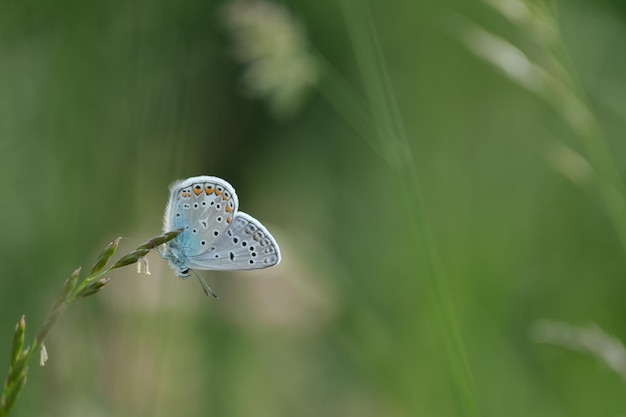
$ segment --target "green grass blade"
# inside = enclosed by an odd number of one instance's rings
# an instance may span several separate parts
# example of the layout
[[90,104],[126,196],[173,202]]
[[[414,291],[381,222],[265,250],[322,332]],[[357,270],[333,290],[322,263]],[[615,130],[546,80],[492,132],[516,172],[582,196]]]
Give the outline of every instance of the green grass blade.
[[471,371],[455,315],[454,308],[443,269],[439,261],[436,246],[429,230],[429,221],[409,141],[396,102],[371,14],[367,2],[356,0],[342,0],[343,14],[353,43],[359,69],[362,75],[365,90],[374,120],[377,135],[385,154],[390,156],[391,166],[396,177],[400,195],[404,196],[404,213],[409,224],[408,234],[415,253],[422,254],[412,270],[416,280],[419,273],[429,281],[435,306],[447,352],[448,360],[453,382],[459,394],[465,415],[477,416],[481,414],[478,408]]

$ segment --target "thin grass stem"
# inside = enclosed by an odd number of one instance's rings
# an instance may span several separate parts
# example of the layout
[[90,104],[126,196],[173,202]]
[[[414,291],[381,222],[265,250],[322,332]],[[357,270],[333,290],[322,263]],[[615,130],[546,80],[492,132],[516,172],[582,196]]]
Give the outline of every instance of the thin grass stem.
[[447,281],[429,225],[427,210],[408,137],[397,105],[370,9],[366,1],[354,0],[342,0],[341,4],[343,13],[354,48],[358,66],[361,73],[377,136],[384,155],[389,157],[388,161],[397,180],[399,195],[404,196],[404,210],[406,219],[409,223],[408,236],[414,251],[421,254],[419,258],[420,262],[413,265],[413,271],[416,280],[418,273],[429,281],[448,357],[448,363],[454,384],[460,395],[461,403],[466,415],[477,416],[481,414],[478,408],[472,375],[454,310],[454,305],[448,287]]
[[23,347],[26,322],[23,315],[19,320],[15,330],[9,370],[0,397],[0,417],[5,417],[9,414],[26,383],[28,371],[28,364],[33,354],[41,353],[41,362],[42,366],[47,358],[44,344],[48,335],[58,318],[68,305],[77,300],[97,293],[109,282],[109,278],[104,276],[114,269],[136,263],[151,250],[156,248],[174,238],[182,231],[182,229],[162,234],[144,243],[109,267],[105,268],[111,258],[116,253],[120,238],[113,241],[105,248],[92,268],[88,276],[77,286],[81,268],[76,269],[64,283],[44,322],[30,346]]

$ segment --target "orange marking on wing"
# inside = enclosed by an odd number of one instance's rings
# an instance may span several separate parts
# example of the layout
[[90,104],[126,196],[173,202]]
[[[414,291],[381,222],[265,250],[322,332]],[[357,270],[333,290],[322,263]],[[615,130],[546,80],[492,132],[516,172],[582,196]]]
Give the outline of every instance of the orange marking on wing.
[[226,222],[230,224],[232,220],[233,219],[229,216],[228,218],[227,216]]
[[221,195],[222,193],[223,192],[217,189],[215,189],[215,194],[217,195]]
[[196,196],[202,193],[202,189],[200,188],[194,188],[193,191],[196,195]]
[[233,211],[233,210],[228,204],[225,209],[227,213],[228,211],[229,213]]
[[213,193],[213,191],[212,187],[207,186],[205,189],[206,194],[209,195]]

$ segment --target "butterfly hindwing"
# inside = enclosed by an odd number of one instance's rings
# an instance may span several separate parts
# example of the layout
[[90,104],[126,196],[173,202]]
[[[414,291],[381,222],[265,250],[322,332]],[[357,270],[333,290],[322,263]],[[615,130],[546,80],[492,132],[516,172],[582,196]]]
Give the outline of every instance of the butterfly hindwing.
[[260,222],[246,213],[238,212],[234,217],[230,226],[223,235],[209,245],[206,251],[194,256],[189,256],[187,265],[192,268],[211,270],[242,270],[266,268],[277,264],[280,260],[280,251],[274,238]]

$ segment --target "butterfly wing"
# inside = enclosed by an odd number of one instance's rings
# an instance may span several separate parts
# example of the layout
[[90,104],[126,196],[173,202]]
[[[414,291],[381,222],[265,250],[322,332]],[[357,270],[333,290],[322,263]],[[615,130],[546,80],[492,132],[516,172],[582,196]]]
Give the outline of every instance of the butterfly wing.
[[238,212],[234,217],[230,226],[222,236],[209,245],[208,249],[202,253],[187,258],[187,265],[192,268],[207,270],[245,270],[266,268],[278,264],[281,258],[279,248],[274,238],[260,222],[246,213]]
[[227,182],[220,178],[209,176],[199,176],[176,182],[170,186],[170,199],[165,213],[164,228],[165,232],[182,228],[186,229],[171,243],[171,249],[175,249],[178,258],[184,261],[189,258],[198,256],[206,252],[207,248],[211,247],[223,237],[237,215],[238,199],[233,187]]

